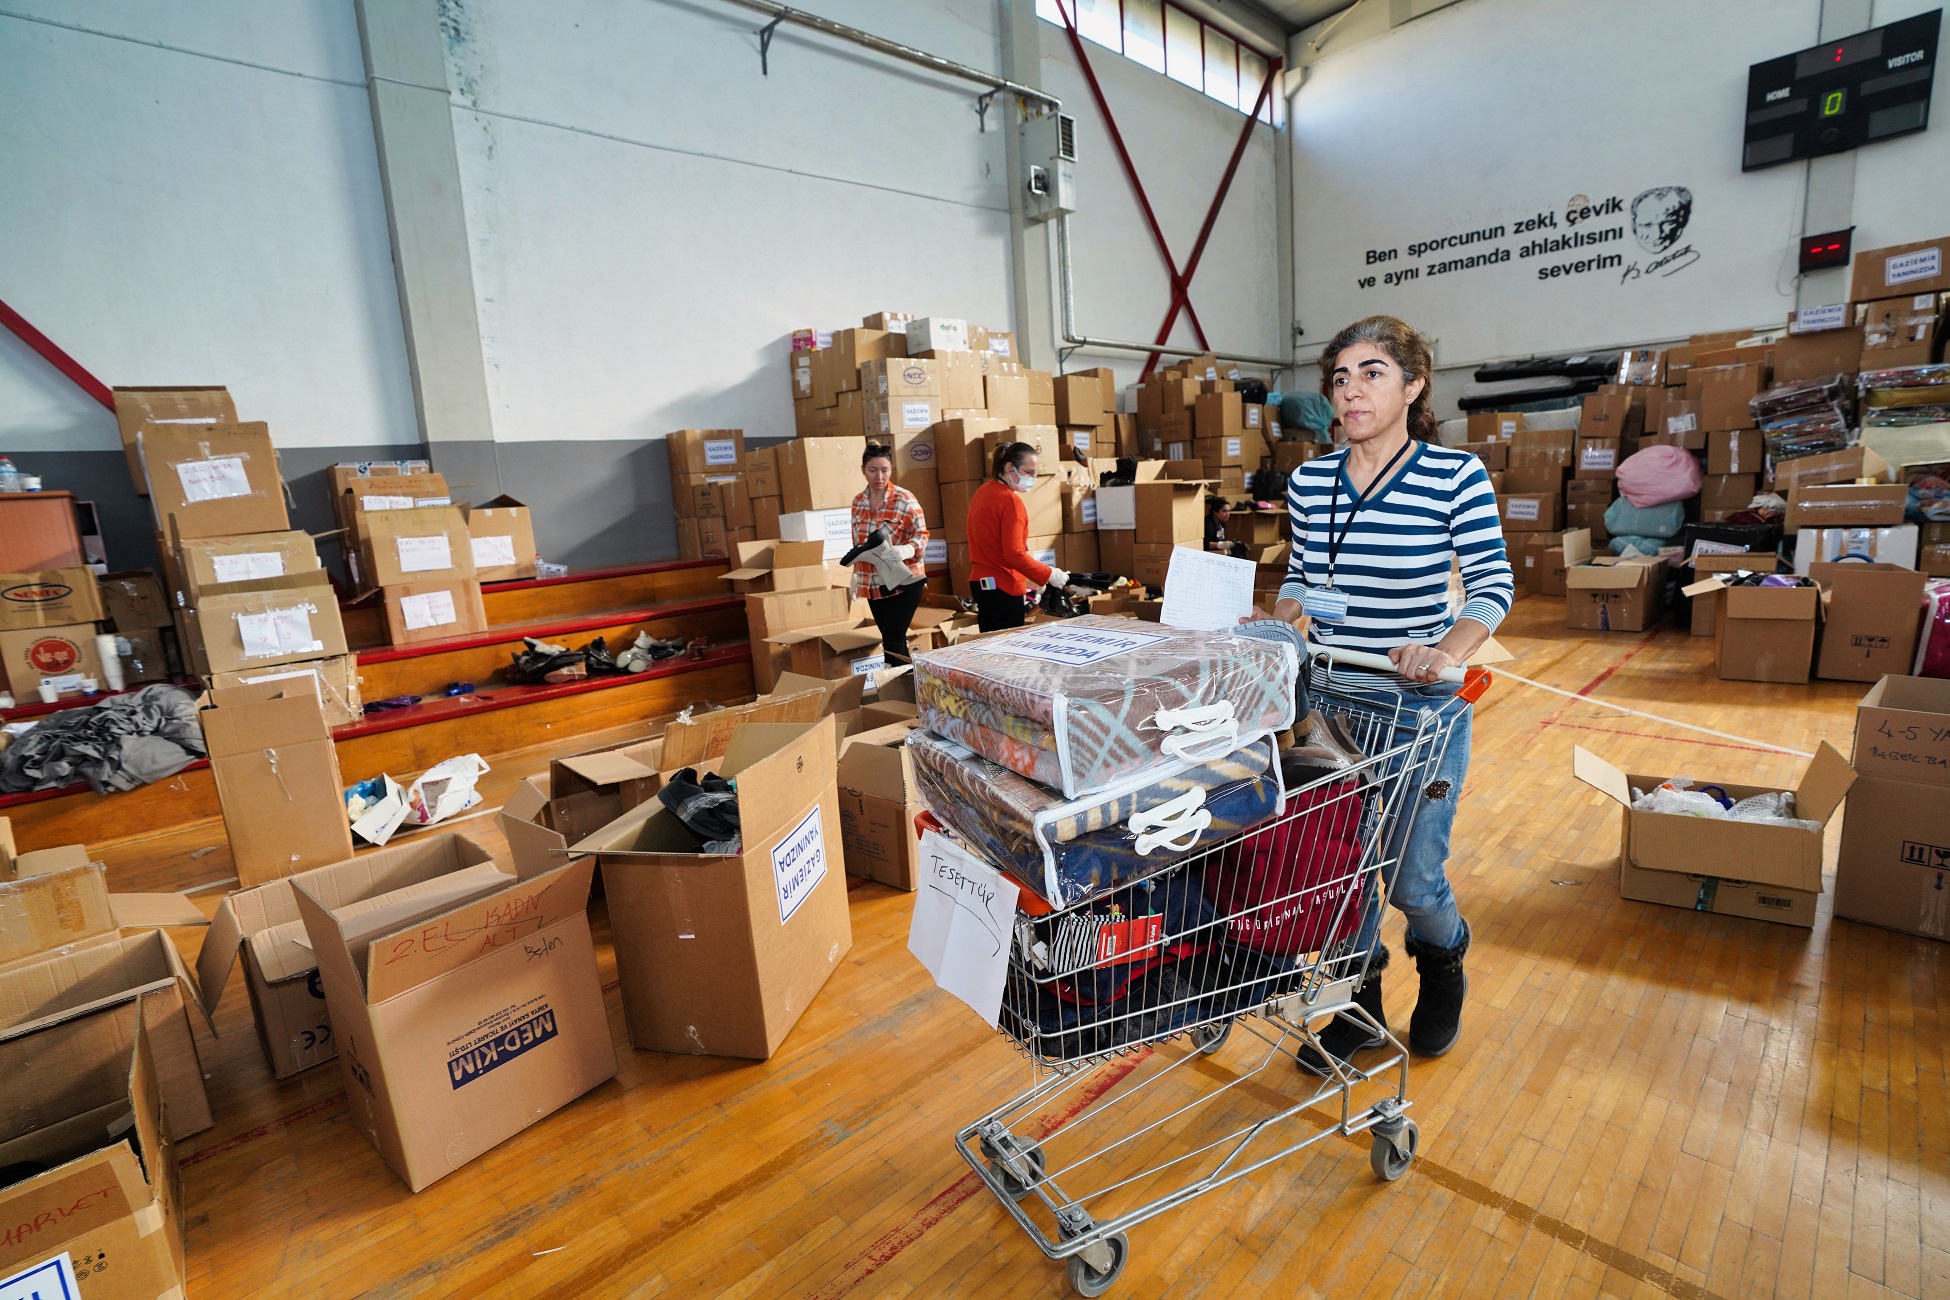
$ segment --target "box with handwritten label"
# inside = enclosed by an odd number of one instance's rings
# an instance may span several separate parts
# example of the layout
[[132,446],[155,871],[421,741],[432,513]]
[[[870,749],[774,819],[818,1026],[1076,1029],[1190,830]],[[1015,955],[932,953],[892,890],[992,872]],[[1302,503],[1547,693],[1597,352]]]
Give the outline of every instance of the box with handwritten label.
[[328,1005],[352,1119],[405,1184],[416,1193],[613,1076],[617,1068],[586,915],[593,860],[579,857],[538,873],[523,874],[462,835],[421,837],[357,860],[291,878],[292,894]]

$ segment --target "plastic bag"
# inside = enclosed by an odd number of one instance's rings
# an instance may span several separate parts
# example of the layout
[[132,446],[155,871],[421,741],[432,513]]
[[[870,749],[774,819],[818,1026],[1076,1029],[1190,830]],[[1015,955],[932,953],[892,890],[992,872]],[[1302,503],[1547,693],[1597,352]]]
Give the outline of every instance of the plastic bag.
[[[1691,453],[1681,448],[1654,444],[1626,458],[1617,466],[1616,476],[1621,498],[1640,508],[1682,502],[1700,493],[1702,484],[1701,464]],[[1678,532],[1676,525],[1667,536]]]
[[1640,811],[1815,830],[1821,829],[1821,823],[1793,818],[1794,797],[1791,792],[1776,792],[1747,797],[1736,802],[1717,786],[1694,787],[1692,777],[1680,776],[1672,778],[1649,792],[1634,791],[1633,808]]
[[1610,551],[1614,556],[1622,558],[1629,555],[1656,556],[1667,539],[1643,536],[1622,535],[1610,538],[1608,543]]
[[1684,528],[1685,510],[1682,502],[1675,501],[1655,506],[1638,506],[1621,496],[1607,507],[1604,518],[1606,531],[1613,536],[1645,536],[1668,539],[1678,536]]
[[1727,818],[1727,806],[1713,795],[1694,789],[1692,778],[1680,776],[1668,780],[1649,792],[1634,792],[1633,806],[1635,810],[1658,813],[1720,819]]

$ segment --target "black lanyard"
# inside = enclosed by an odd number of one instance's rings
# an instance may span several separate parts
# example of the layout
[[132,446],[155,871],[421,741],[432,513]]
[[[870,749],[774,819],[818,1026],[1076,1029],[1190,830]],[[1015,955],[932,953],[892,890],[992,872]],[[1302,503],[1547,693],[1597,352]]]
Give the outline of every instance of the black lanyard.
[[1348,522],[1336,536],[1335,525],[1337,521],[1339,485],[1347,465],[1347,455],[1334,476],[1332,494],[1330,498],[1330,517],[1328,535],[1328,589],[1333,589],[1338,555],[1359,511],[1378,490],[1383,488],[1396,465],[1414,444],[1412,438],[1400,448],[1371,482],[1367,491],[1353,498]]

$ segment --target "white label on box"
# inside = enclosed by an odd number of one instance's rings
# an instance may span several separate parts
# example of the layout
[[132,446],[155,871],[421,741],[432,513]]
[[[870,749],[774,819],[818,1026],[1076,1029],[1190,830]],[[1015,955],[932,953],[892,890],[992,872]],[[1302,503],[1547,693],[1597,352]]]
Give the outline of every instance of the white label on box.
[[855,659],[850,662],[850,673],[854,676],[869,676],[884,669],[886,665],[884,654],[879,654]]
[[1803,333],[1842,328],[1849,324],[1847,303],[1839,303],[1804,309],[1796,312],[1790,327],[1790,333]]
[[1609,470],[1614,468],[1618,449],[1607,447],[1587,447],[1582,450],[1580,458],[1580,468],[1587,470]]
[[416,507],[418,499],[404,496],[373,495],[359,497],[360,506],[363,511],[374,511],[400,509],[411,509]]
[[1242,438],[1229,438],[1224,439],[1225,454],[1229,457],[1237,457],[1241,455],[1242,449]]
[[1688,561],[1703,555],[1741,554],[1747,553],[1750,548],[1744,545],[1706,539],[1697,539]]
[[1506,498],[1505,507],[1506,518],[1519,521],[1537,521],[1540,516],[1540,502],[1534,499],[1522,498]]
[[737,449],[735,440],[727,439],[708,439],[703,442],[705,465],[711,466],[737,465]]
[[1208,366],[1206,369],[1205,378],[1209,381],[1216,381],[1219,377],[1216,367]]
[[1174,460],[1184,460],[1189,459],[1189,444],[1181,442],[1167,444],[1167,459]]
[[948,544],[945,539],[931,538],[927,544],[924,553],[924,565],[946,565],[948,561]]
[[1912,298],[1911,310],[1915,312],[1935,311],[1935,294],[1924,294]]
[[1070,666],[1085,666],[1098,663],[1167,640],[1165,635],[1121,632],[1094,629],[1050,627],[972,643],[972,647],[983,653],[1008,655]]
[[40,678],[40,684],[51,688],[60,693],[80,692],[86,688],[86,677],[81,672],[56,676],[48,676]]
[[1942,250],[1939,245],[1885,259],[1885,285],[1893,286],[1918,280],[1935,278],[1942,273]]
[[1513,437],[1516,430],[1517,421],[1513,419],[1506,419],[1499,422],[1499,432],[1507,437]]
[[228,456],[180,462],[175,466],[181,485],[185,503],[197,503],[252,495],[243,456]]
[[782,924],[787,922],[826,876],[827,865],[821,808],[816,807],[772,849],[771,857]]
[[919,402],[906,402],[902,404],[902,414],[903,428],[909,430],[928,427],[935,421],[930,403],[926,401]]
[[435,508],[453,505],[452,497],[425,497],[408,499],[412,508]]
[[989,349],[992,354],[1007,358],[1012,355],[1010,342],[1008,338],[1004,336],[991,335],[989,342]]
[[813,388],[811,370],[806,368],[797,368],[794,372],[797,387],[803,395],[811,395]]
[[1089,430],[1072,430],[1071,435],[1071,444],[1074,449],[1087,452],[1091,446],[1091,434]]
[[1056,551],[1052,548],[1035,551],[1031,553],[1032,557],[1046,566],[1055,567],[1057,558]]
[[1260,428],[1263,406],[1249,403],[1243,407],[1245,427],[1255,429]]
[[1098,520],[1097,501],[1094,494],[1082,500],[1080,508],[1081,518],[1086,525],[1095,526]]
[[1666,417],[1666,431],[1668,435],[1681,435],[1695,431],[1697,427],[1697,417],[1695,413],[1690,412]]
[[887,411],[883,410],[878,413],[878,431],[884,434],[891,433],[890,417]]
[[447,570],[454,567],[452,551],[448,537],[444,533],[430,536],[396,537],[398,563],[401,570],[409,573]]
[[513,535],[473,536],[471,543],[473,562],[477,568],[488,568],[513,566],[519,563],[515,553]]
[[66,1251],[0,1280],[0,1300],[70,1300],[81,1295],[70,1256]]
[[256,613],[235,615],[243,656],[252,658],[323,652],[323,643],[313,635],[309,619],[312,607],[306,604]]
[[456,623],[458,619],[452,592],[438,591],[405,596],[399,600],[402,616],[407,630],[416,630]]
[[283,554],[279,552],[251,552],[232,555],[214,555],[210,556],[216,583],[226,583],[282,576],[285,571]]

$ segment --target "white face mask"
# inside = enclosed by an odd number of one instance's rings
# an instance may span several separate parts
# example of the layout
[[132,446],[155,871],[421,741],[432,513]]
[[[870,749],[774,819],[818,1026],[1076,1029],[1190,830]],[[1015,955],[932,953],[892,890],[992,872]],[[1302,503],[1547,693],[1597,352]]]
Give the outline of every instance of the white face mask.
[[1036,483],[1036,477],[1023,475],[1013,467],[1008,467],[1006,471],[1006,483],[1016,492],[1026,495],[1033,491]]

